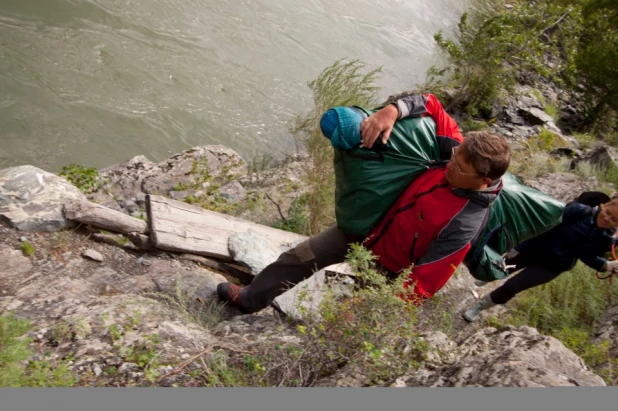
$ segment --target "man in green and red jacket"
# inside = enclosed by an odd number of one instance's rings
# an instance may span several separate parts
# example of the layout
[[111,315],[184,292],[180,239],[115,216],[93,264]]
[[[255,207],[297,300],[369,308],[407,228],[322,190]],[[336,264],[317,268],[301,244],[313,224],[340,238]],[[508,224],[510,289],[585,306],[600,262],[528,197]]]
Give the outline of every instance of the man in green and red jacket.
[[363,120],[360,128],[363,147],[371,148],[380,135],[384,145],[387,141],[395,121],[406,117],[431,116],[436,124],[436,138],[443,159],[451,158],[444,167],[431,169],[425,172],[412,183],[365,238],[346,234],[337,227],[332,227],[281,254],[278,259],[257,275],[249,286],[243,288],[229,283],[220,283],[216,289],[220,299],[240,308],[244,312],[256,312],[268,306],[277,296],[322,268],[344,261],[350,243],[364,241],[365,246],[378,256],[378,261],[384,269],[395,275],[414,264],[405,285],[409,290],[408,299],[418,302],[431,297],[446,283],[464,258],[484,224],[491,204],[501,190],[501,177],[509,166],[510,150],[506,139],[487,132],[469,132],[463,139],[455,122],[445,111],[434,95],[427,94],[404,97]]

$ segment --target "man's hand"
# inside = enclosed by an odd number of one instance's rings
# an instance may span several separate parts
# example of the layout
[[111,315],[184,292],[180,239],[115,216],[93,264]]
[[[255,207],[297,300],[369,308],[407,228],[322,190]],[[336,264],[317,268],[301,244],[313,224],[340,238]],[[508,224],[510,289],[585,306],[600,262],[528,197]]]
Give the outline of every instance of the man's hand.
[[396,106],[392,104],[389,104],[363,121],[360,128],[361,134],[362,145],[367,148],[371,148],[381,132],[382,134],[382,143],[385,144],[390,136],[392,129],[398,117],[398,110]]
[[604,267],[606,271],[610,271],[610,272],[614,273],[618,272],[618,260],[614,260],[612,261],[608,261],[606,262]]

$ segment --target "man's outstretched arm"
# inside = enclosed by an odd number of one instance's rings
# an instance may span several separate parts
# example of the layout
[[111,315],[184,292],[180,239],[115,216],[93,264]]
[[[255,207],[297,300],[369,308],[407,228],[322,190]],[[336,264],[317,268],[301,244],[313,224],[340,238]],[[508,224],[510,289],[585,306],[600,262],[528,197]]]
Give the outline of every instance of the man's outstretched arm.
[[444,154],[443,158],[448,158],[452,147],[458,145],[463,141],[463,137],[459,131],[457,124],[451,116],[446,113],[440,101],[432,94],[417,94],[401,98],[394,103],[386,106],[363,121],[361,125],[361,134],[363,146],[371,148],[379,136],[382,135],[382,143],[386,144],[396,120],[409,117],[431,116],[436,124],[436,133],[441,150]]

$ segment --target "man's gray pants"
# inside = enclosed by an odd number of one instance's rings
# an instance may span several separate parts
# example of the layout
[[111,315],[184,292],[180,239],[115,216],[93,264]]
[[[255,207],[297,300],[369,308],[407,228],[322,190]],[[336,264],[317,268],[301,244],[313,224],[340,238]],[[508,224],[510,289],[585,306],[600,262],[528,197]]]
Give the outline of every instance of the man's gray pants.
[[263,270],[253,279],[252,283],[241,291],[241,303],[248,312],[256,312],[265,308],[278,296],[300,282],[308,278],[321,269],[330,265],[343,262],[347,253],[349,244],[353,242],[360,242],[364,239],[359,236],[349,236],[337,227],[331,227],[281,254],[278,259]]

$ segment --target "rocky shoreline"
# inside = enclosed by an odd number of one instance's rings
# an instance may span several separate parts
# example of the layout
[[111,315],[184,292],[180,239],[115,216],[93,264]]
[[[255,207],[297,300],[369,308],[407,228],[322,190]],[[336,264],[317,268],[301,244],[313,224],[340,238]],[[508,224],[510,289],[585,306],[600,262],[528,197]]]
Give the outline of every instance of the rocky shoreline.
[[[88,201],[142,220],[147,217],[146,196],[155,195],[198,205],[268,226],[289,215],[292,202],[304,192],[302,173],[308,158],[292,156],[278,168],[254,170],[234,151],[222,146],[195,147],[156,164],[141,155],[100,171],[96,189],[85,194],[62,178],[28,165],[0,170],[0,293],[0,315],[11,313],[32,323],[29,362],[45,360],[65,364],[81,386],[193,386],[205,383],[199,374],[210,366],[203,359],[221,353],[250,352],[267,340],[283,345],[299,343],[298,330],[273,308],[248,316],[216,303],[215,288],[220,281],[248,282],[252,271],[247,264],[221,262],[198,256],[143,247],[128,235],[106,232],[66,218],[64,205],[71,201]],[[440,293],[441,304],[428,304],[419,313],[421,333],[431,350],[420,368],[393,381],[391,386],[532,386],[605,385],[605,381],[555,338],[542,335],[531,327],[509,327],[497,328],[466,324],[458,318],[464,307],[471,304],[479,290],[463,266]],[[613,147],[597,146],[584,150],[555,124],[529,87],[521,87],[505,106],[496,108],[496,120],[489,128],[507,137],[516,148],[545,128],[562,141],[554,156],[568,158],[573,169],[578,161],[615,162],[618,156]],[[553,173],[525,182],[565,202],[578,192],[601,187],[596,178],[581,179],[570,173]],[[615,305],[608,310],[597,330],[598,339],[612,341],[611,358],[618,358],[618,312]],[[363,375],[348,366],[317,381],[318,386],[364,386]],[[543,89],[543,96],[555,102],[565,114],[578,110],[570,97]],[[453,334],[448,336],[435,327],[436,320],[446,308],[454,314]],[[276,257],[276,252],[262,253],[266,262]],[[198,294],[205,304],[193,302]],[[264,249],[250,244],[246,249]]]

